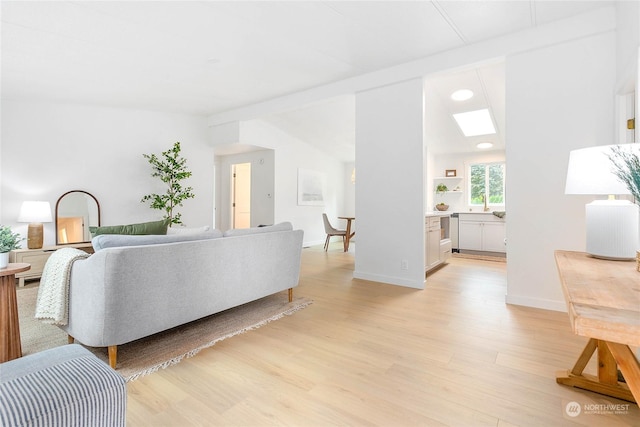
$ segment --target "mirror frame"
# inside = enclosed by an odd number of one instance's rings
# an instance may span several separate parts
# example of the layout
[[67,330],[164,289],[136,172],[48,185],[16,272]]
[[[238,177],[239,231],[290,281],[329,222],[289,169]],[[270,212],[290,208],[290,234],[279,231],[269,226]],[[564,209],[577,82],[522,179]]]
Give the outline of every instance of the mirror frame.
[[55,213],[55,225],[56,245],[70,245],[74,244],[87,243],[91,241],[86,241],[66,243],[59,243],[58,230],[58,222],[59,214],[58,216],[59,205],[62,199],[66,196],[72,193],[82,193],[90,197],[95,201],[97,209],[98,221],[97,226],[101,226],[101,216],[100,205],[96,197],[89,193],[83,190],[71,190],[61,195],[56,202]]

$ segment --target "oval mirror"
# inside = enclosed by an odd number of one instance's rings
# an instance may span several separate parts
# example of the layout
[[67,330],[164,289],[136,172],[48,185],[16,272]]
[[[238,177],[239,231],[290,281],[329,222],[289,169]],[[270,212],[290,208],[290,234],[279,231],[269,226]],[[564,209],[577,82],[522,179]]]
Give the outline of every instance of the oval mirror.
[[89,193],[81,190],[74,190],[66,193],[61,196],[56,203],[56,245],[91,242],[91,237],[89,227],[96,226],[100,226],[100,207],[96,198]]

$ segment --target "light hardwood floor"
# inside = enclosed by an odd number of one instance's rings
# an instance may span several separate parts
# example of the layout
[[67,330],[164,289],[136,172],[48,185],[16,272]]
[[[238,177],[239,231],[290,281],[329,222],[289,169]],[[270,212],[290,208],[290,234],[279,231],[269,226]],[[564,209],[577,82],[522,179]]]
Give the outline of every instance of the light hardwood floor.
[[[306,309],[254,331],[224,341],[179,364],[128,384],[127,424],[131,426],[201,426],[230,425],[253,426],[278,425],[301,426],[539,426],[586,425],[593,426],[640,426],[638,405],[559,385],[555,381],[555,371],[571,367],[587,341],[572,334],[566,313],[505,305],[506,263],[456,259],[428,277],[426,290],[415,290],[353,279],[353,252],[343,253],[335,243],[327,254],[320,247],[304,248],[300,284],[294,294],[312,298],[315,302]],[[584,412],[571,418],[564,409],[571,402],[577,402]],[[614,403],[622,405],[622,414],[608,415],[604,405]]]

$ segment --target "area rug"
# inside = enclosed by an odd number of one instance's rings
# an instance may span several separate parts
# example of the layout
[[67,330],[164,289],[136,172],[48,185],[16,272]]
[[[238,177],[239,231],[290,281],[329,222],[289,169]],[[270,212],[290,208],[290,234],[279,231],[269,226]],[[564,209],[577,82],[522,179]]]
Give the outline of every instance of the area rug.
[[[260,327],[304,308],[313,302],[309,299],[301,297],[289,303],[286,291],[237,307],[133,342],[118,346],[118,362],[116,370],[128,381],[132,381],[140,377],[168,367],[196,354],[201,350],[210,347],[223,340]],[[40,322],[34,318],[37,288],[29,288],[17,290],[20,327],[23,355],[35,353],[50,348],[67,344],[67,335],[57,327]],[[104,361],[108,363],[107,348],[86,347]]]

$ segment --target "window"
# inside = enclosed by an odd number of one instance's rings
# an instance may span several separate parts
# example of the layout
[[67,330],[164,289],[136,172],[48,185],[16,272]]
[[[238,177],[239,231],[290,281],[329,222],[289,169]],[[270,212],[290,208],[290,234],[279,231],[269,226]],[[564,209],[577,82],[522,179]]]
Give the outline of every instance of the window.
[[472,206],[484,206],[485,198],[488,206],[493,205],[505,205],[505,163],[483,163],[481,164],[471,164],[469,176],[470,178],[469,187],[470,191],[469,204]]

